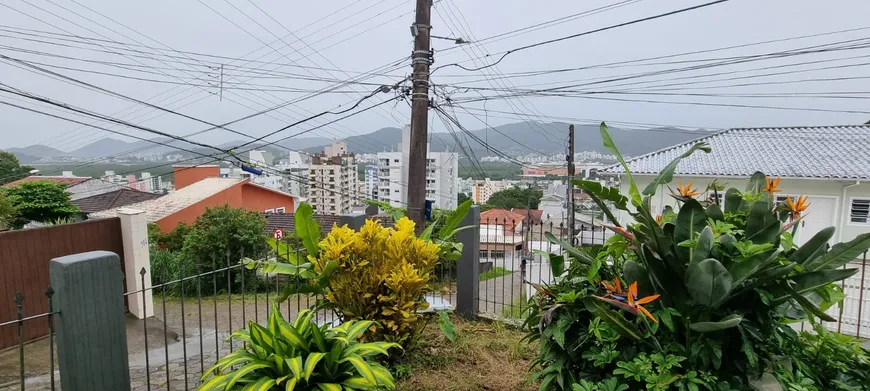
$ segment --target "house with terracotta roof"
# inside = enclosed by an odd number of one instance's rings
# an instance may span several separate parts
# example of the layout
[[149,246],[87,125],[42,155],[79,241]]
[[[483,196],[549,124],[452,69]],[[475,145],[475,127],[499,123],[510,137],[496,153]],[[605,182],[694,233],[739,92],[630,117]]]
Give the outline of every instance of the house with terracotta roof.
[[126,188],[125,186],[89,177],[72,176],[71,171],[68,175],[56,176],[29,176],[6,184],[1,187],[11,187],[26,182],[49,181],[60,184],[66,185],[66,191],[70,193],[71,200],[76,200]]
[[[677,166],[671,186],[675,192],[677,185],[691,183],[693,188],[703,193],[699,198],[706,200],[713,197],[713,192],[705,189],[713,181],[743,190],[753,172],[760,171],[771,177],[781,177],[776,202],[784,202],[786,198],[807,195],[810,205],[799,227],[795,242],[802,243],[824,228],[834,226],[837,230],[833,242],[847,241],[862,233],[870,231],[870,126],[842,126],[778,127],[760,128],[736,128],[723,131],[630,159],[626,162],[640,189],[644,189],[667,164],[699,142],[707,142],[712,149],[710,153],[698,152],[683,160]],[[671,189],[662,185],[651,201],[653,210],[661,210],[667,205],[675,206],[676,200],[669,196]],[[628,183],[621,165],[605,168],[604,172],[619,175],[623,195],[628,193]],[[618,217],[623,223],[631,217],[622,212]],[[718,192],[721,202],[725,202],[722,192]]]
[[92,213],[118,208],[137,203],[162,197],[163,194],[150,193],[128,188],[123,188],[109,192],[72,200],[73,204],[79,207],[81,213],[86,216]]
[[[296,196],[250,182],[250,178],[221,178],[218,165],[211,166],[173,166],[176,191],[158,198],[126,205],[125,208],[145,210],[148,223],[154,223],[166,232],[173,230],[180,223],[191,224],[209,208],[225,205],[235,208],[243,208],[264,213],[282,213],[294,211],[299,199]],[[113,217],[117,215],[117,208],[94,213],[90,217]]]

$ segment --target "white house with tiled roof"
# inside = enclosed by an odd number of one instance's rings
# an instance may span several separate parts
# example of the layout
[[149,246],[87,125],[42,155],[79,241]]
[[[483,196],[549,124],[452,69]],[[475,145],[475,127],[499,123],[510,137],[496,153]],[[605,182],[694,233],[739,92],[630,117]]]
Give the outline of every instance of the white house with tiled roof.
[[[641,190],[671,161],[698,142],[707,142],[713,150],[709,153],[697,152],[680,162],[676,170],[672,187],[675,192],[677,184],[692,181],[692,186],[702,193],[713,180],[743,190],[753,172],[761,171],[769,176],[782,178],[779,195],[783,201],[786,196],[807,195],[811,204],[800,228],[797,240],[802,243],[824,227],[835,226],[838,231],[832,241],[848,241],[861,233],[870,232],[870,126],[816,126],[812,127],[751,128],[734,128],[630,159],[627,163]],[[660,210],[666,205],[675,205],[676,201],[668,195],[672,191],[664,185],[652,199],[653,210]],[[627,194],[629,184],[620,165],[605,168],[604,172],[619,174],[622,193]],[[626,222],[630,217],[623,213],[619,218]]]

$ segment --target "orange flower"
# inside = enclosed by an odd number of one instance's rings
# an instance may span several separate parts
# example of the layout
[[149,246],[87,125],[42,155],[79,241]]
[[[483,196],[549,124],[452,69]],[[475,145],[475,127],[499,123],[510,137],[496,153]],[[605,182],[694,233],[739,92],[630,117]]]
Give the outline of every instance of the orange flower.
[[780,192],[781,191],[778,187],[779,184],[781,180],[780,176],[774,179],[767,177],[766,180],[766,187],[762,191],[766,192],[772,197],[774,193]]
[[638,288],[637,287],[637,282],[633,282],[629,288],[628,295],[628,306],[635,308],[646,316],[650,319],[655,323],[658,323],[657,319],[646,309],[642,305],[650,303],[657,299],[660,295],[657,294],[655,295],[645,297],[638,300],[637,295]]
[[660,225],[662,225],[661,224],[663,220],[663,215],[657,215],[655,218],[656,223]]
[[701,193],[696,190],[691,188],[694,181],[689,181],[687,185],[683,186],[681,182],[678,185],[678,192],[680,196],[687,198],[693,198],[701,194]]
[[804,195],[798,197],[796,203],[789,195],[787,198],[787,209],[790,213],[790,219],[794,220],[800,218],[800,214],[808,209],[810,204],[808,201],[808,196]]
[[602,284],[608,292],[607,296],[610,296],[614,294],[624,294],[621,283],[620,279],[617,277],[614,282],[614,284],[612,284],[607,281],[602,280]]

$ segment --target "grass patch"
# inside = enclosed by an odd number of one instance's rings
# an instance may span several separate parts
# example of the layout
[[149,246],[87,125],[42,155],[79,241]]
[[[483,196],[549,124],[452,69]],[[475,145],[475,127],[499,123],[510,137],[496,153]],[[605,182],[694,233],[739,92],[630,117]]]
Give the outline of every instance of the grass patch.
[[450,316],[456,328],[456,342],[451,344],[434,323],[426,328],[418,347],[404,356],[399,363],[392,365],[392,370],[397,379],[397,391],[427,391],[450,390],[455,391],[500,390],[512,391],[517,390],[538,390],[538,385],[527,383],[529,375],[528,369],[531,362],[537,357],[538,345],[518,342],[525,335],[521,331],[509,328],[498,322],[468,321],[458,317]]
[[512,274],[513,272],[509,270],[502,267],[495,267],[486,272],[480,273],[479,277],[479,281],[483,281]]

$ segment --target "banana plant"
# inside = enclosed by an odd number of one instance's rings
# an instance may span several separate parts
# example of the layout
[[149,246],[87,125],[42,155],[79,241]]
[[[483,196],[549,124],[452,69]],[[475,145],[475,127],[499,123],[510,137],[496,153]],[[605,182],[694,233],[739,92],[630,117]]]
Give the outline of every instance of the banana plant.
[[398,344],[383,342],[360,343],[357,339],[374,323],[370,321],[350,321],[331,329],[327,325],[317,326],[314,321],[315,312],[303,309],[292,324],[285,320],[276,303],[265,327],[250,321],[248,328],[234,332],[229,338],[243,342],[244,349],[238,350],[223,357],[202,375],[200,391],[233,390],[331,391],[354,390],[391,390],[395,388],[394,379],[387,369],[375,361],[374,357],[388,354],[388,349],[401,348]]

